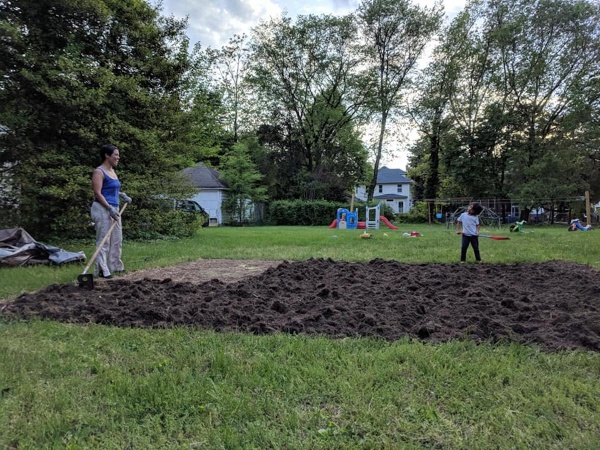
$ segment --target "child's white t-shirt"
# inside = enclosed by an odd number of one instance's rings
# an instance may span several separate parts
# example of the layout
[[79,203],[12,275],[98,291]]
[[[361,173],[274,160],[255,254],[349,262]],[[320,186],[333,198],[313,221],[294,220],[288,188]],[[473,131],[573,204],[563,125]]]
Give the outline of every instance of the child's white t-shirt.
[[466,211],[459,216],[457,221],[462,223],[463,234],[467,236],[474,236],[478,235],[477,230],[477,225],[479,225],[479,217],[476,215],[469,215]]

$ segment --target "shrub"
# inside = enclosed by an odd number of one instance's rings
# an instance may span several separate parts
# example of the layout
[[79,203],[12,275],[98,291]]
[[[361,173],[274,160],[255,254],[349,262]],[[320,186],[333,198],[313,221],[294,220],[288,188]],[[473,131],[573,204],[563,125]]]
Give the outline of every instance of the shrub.
[[[268,213],[268,222],[274,225],[305,225],[320,226],[329,225],[333,220],[337,218],[337,212],[339,208],[350,209],[350,205],[326,201],[281,200],[272,202],[269,206]],[[358,211],[358,221],[366,221],[366,206],[373,207],[377,206],[378,202],[370,202],[368,203],[359,201],[354,204],[354,212]],[[380,214],[393,221],[396,217],[392,208],[384,203],[382,203]]]
[[329,225],[336,217],[338,208],[347,206],[332,202],[324,201],[283,200],[273,202],[269,205],[267,218],[268,222],[274,225],[288,225],[319,226]]
[[409,212],[404,214],[400,214],[395,217],[398,223],[428,223],[428,207],[426,202],[416,202]]
[[[201,228],[206,219],[206,215],[200,212],[189,212],[173,209],[173,204],[171,200],[165,200],[155,199],[143,205],[145,207],[137,209],[135,204],[132,204],[125,213],[123,219],[124,223],[123,227],[123,231],[126,237],[130,239],[153,239],[169,237],[186,237],[193,236],[196,231]],[[127,214],[130,207],[133,213]]]

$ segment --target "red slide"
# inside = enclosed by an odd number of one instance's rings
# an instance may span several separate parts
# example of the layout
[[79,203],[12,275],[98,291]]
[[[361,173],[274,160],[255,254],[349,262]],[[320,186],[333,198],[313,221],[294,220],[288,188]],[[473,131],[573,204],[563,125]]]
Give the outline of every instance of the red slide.
[[380,221],[384,223],[387,227],[393,230],[397,230],[398,228],[398,227],[394,225],[384,216],[380,216]]

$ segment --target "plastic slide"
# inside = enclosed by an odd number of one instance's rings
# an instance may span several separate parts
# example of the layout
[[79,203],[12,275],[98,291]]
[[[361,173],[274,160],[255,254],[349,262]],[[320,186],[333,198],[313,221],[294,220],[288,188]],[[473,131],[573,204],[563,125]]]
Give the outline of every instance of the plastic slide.
[[394,225],[384,216],[380,216],[380,221],[384,223],[387,227],[393,230],[397,230],[398,228],[398,227]]

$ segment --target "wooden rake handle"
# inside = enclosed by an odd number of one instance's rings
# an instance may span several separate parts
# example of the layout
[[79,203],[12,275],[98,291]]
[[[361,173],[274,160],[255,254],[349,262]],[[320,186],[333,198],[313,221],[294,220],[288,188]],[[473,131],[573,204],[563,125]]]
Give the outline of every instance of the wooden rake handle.
[[[113,222],[109,228],[107,232],[99,244],[96,249],[82,273],[82,275],[86,274],[89,269],[94,262],[100,251],[102,247],[110,235],[117,223],[117,220],[113,220]],[[119,213],[120,217],[129,203],[125,203]]]
[[[509,240],[510,238],[506,236],[491,235],[479,234],[478,236],[480,237],[487,238],[495,240]],[[464,233],[462,232],[457,232],[457,234],[461,235]]]

